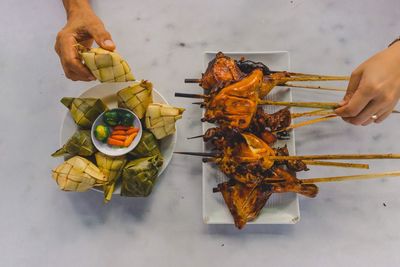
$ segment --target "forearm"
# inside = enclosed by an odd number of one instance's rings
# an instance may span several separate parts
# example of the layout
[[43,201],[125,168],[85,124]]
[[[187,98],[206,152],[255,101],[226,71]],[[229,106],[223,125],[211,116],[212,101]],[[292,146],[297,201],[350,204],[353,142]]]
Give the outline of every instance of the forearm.
[[93,12],[91,7],[90,5],[90,1],[88,0],[63,0],[63,3],[66,11],[67,17],[67,19],[76,14],[81,13]]

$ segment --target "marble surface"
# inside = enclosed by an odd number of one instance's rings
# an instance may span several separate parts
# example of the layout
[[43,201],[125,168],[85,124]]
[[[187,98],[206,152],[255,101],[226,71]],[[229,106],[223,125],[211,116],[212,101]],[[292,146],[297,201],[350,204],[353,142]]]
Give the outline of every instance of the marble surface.
[[[71,82],[65,78],[53,48],[56,32],[66,23],[61,1],[39,0],[34,1],[2,0],[0,6],[0,120],[2,124],[0,143],[1,196],[0,207],[0,266],[283,266],[399,266],[400,180],[388,179],[320,185],[320,195],[315,199],[301,198],[301,221],[295,225],[252,225],[239,232],[231,225],[204,225],[201,216],[201,164],[198,159],[175,156],[166,172],[161,176],[153,194],[147,199],[128,199],[115,197],[109,205],[102,205],[102,196],[94,191],[82,194],[59,192],[49,172],[58,162],[49,156],[58,146],[59,127],[65,110],[57,101],[64,95],[74,96],[96,83]],[[399,34],[400,2],[396,0],[376,1],[313,0],[273,1],[183,1],[137,1],[121,0],[117,1],[93,1],[93,6],[112,34],[119,50],[130,63],[137,77],[150,79],[170,102],[187,108],[184,118],[179,124],[177,150],[201,150],[201,141],[187,141],[184,137],[200,134],[200,110],[190,105],[190,101],[173,98],[174,90],[198,90],[195,86],[183,85],[183,78],[199,75],[202,69],[202,51],[209,50],[242,51],[287,50],[291,53],[293,71],[347,74],[367,57],[383,48]],[[297,150],[301,154],[352,152],[400,152],[398,118],[393,117],[380,125],[356,128],[337,121],[297,130]],[[313,93],[300,90],[294,95],[296,100],[337,101],[341,96],[337,93]],[[301,177],[357,173],[338,169],[314,168]],[[372,171],[397,170],[400,163],[393,161],[374,161]]]

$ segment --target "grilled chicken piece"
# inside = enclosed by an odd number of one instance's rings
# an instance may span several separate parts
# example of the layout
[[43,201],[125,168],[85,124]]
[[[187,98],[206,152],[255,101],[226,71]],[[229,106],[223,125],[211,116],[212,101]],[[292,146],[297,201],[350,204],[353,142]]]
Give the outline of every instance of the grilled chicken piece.
[[305,196],[313,198],[318,194],[318,187],[313,184],[302,184],[300,180],[299,180],[288,172],[281,168],[276,168],[273,172],[272,176],[253,184],[247,184],[239,182],[233,179],[218,185],[214,192],[221,192],[225,202],[229,209],[231,214],[234,218],[235,226],[240,229],[244,227],[246,223],[257,218],[271,195],[275,193],[295,192]]
[[318,193],[318,187],[314,184],[304,184],[298,179],[287,171],[281,168],[275,168],[273,172],[274,174],[272,178],[278,179],[283,179],[284,182],[273,183],[271,190],[274,194],[275,193],[294,192],[302,195],[307,197],[314,198]]
[[239,81],[244,75],[236,64],[232,58],[226,56],[220,51],[213,60],[209,62],[206,72],[202,74],[202,78],[200,84],[205,90],[213,90],[211,89],[222,87],[231,82]]
[[257,218],[272,193],[265,190],[265,186],[261,185],[254,185],[250,186],[231,180],[231,181],[219,184],[217,190],[221,192],[225,202],[229,209],[233,217],[236,227],[240,229],[244,227],[246,223],[253,220]]
[[272,114],[269,114],[264,111],[262,107],[258,107],[255,115],[250,125],[250,129],[255,132],[262,132],[267,128],[271,131],[278,131],[286,128],[290,126],[292,121],[291,114],[289,107],[284,108]]
[[[303,161],[299,160],[286,160],[282,162],[276,162],[277,164],[281,164],[281,165],[285,164],[289,170],[297,172],[303,171],[307,171],[309,170],[307,166]],[[285,145],[286,146],[275,149],[275,152],[277,156],[289,156],[289,152],[287,146]]]
[[202,121],[216,122],[222,125],[228,125],[235,128],[244,129],[248,128],[255,113],[256,113],[258,101],[258,92],[261,85],[262,75],[262,70],[255,70],[250,75],[238,82],[225,87],[207,102],[205,116]]

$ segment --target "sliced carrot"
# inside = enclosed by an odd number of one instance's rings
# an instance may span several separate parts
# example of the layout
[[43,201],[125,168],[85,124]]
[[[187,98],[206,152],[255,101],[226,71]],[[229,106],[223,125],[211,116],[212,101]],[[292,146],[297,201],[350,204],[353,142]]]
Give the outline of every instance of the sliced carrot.
[[127,135],[126,131],[122,130],[114,130],[112,133],[112,135]]
[[109,137],[116,140],[126,141],[124,140],[126,140],[128,136],[126,135],[115,135],[113,134]]
[[127,133],[125,134],[129,135],[135,133],[137,133],[139,130],[139,128],[133,128],[135,127],[131,128],[125,132]]
[[107,141],[108,144],[114,146],[119,146],[123,147],[124,145],[124,141],[117,140],[110,137],[109,137]]
[[126,126],[118,125],[114,127],[114,130],[124,130],[125,131],[130,129],[132,127],[130,126]]
[[133,141],[137,135],[137,131],[136,133],[134,133],[128,136],[128,137],[124,142],[124,146],[128,147]]

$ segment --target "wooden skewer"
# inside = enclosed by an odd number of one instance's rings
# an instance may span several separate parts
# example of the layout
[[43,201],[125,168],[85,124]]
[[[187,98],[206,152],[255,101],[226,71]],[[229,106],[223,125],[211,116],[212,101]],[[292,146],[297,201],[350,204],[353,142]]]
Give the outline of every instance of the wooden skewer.
[[[324,75],[310,74],[291,72],[285,72],[288,73],[290,75],[296,76],[301,79],[303,79],[299,81],[309,81],[316,80],[320,81],[335,80],[335,81],[342,80],[349,80],[350,77],[346,76],[334,76]],[[188,78],[184,79],[185,84],[186,83],[200,83],[201,81],[201,79],[195,78]],[[271,73],[277,73],[282,72],[284,71],[271,71]]]
[[333,80],[349,80],[350,78],[350,76],[329,75],[309,74],[305,73],[291,72],[285,72],[288,73],[290,75],[299,77],[310,78],[322,79]]
[[308,165],[325,166],[330,166],[348,168],[352,168],[369,169],[369,164],[350,163],[340,162],[319,161],[312,160],[304,160],[303,162]]
[[335,154],[326,155],[313,155],[291,156],[269,156],[268,159],[273,160],[313,160],[338,159],[355,159],[353,160],[362,159],[400,159],[400,154]]
[[[339,167],[346,168],[352,168],[365,169],[369,169],[369,164],[350,163],[344,162],[321,161],[311,160],[305,160],[304,163],[308,165],[317,166]],[[202,159],[203,163],[217,162],[220,160],[217,158],[204,158]]]
[[206,99],[210,97],[208,95],[200,94],[196,94],[180,93],[175,93],[175,97],[179,97],[192,98],[197,98]]
[[190,155],[194,156],[207,157],[211,157],[211,158],[220,156],[220,154],[219,153],[215,153],[199,152],[174,152],[174,154]]
[[[280,161],[287,160],[317,160],[340,159],[351,159],[355,160],[362,159],[400,159],[400,154],[328,154],[326,155],[313,155],[291,156],[268,156],[268,160],[276,160]],[[191,155],[195,156],[208,157],[220,157],[221,155],[220,153],[194,152],[173,152],[176,154]]]
[[203,134],[201,135],[200,135],[189,137],[186,139],[189,140],[199,138],[205,137],[204,136],[204,134]]
[[281,79],[279,79],[283,81],[278,83],[281,85],[282,85],[287,82],[296,81],[345,81],[349,80],[349,77],[347,76],[321,76],[303,75],[297,75],[299,76],[287,77]]
[[333,102],[288,102],[278,101],[264,100],[260,100],[259,99],[258,104],[263,105],[283,106],[298,107],[310,108],[329,109],[335,109],[341,106],[337,103]]
[[184,83],[200,83],[201,81],[201,79],[191,78],[186,78],[185,80],[184,78]]
[[293,119],[301,117],[321,116],[336,115],[333,111],[325,109],[320,109],[316,110],[307,112],[297,113],[291,113],[292,120]]
[[371,174],[355,175],[345,176],[327,177],[321,178],[301,179],[300,181],[304,184],[310,184],[326,182],[336,182],[345,181],[358,180],[375,179],[387,177],[396,177],[400,176],[400,171],[396,171],[392,172],[375,173]]
[[282,86],[295,88],[310,89],[322,90],[331,91],[346,91],[346,88],[330,87],[320,86],[304,85],[296,84],[286,83],[283,85],[279,85],[277,86]]
[[[369,165],[367,164],[350,163],[338,162],[320,161],[310,160],[306,160],[303,162],[309,165],[330,166],[342,167],[349,168],[356,168],[369,169]],[[201,160],[205,163],[210,162],[215,162],[220,155],[220,154],[216,153],[196,152],[173,152],[176,154],[191,155],[205,157]]]
[[[303,117],[321,116],[337,115],[332,110],[326,109],[319,109],[317,110],[312,111],[308,112],[296,113],[291,113],[292,120],[293,119]],[[392,113],[395,114],[400,114],[400,111],[396,110],[393,110]]]
[[[263,100],[259,100],[257,104],[264,105],[284,106],[299,107],[311,108],[330,109],[334,109],[339,107],[341,106],[337,103],[331,102],[285,102],[279,101]],[[175,93],[176,98],[177,97],[196,98],[198,98],[206,99],[210,97],[208,95],[200,94]]]
[[275,131],[271,132],[274,133],[291,130],[292,129],[298,128],[309,125],[325,121],[339,117],[336,115],[329,115],[327,116],[315,119],[305,121],[295,124],[290,125],[290,126],[280,130]]

